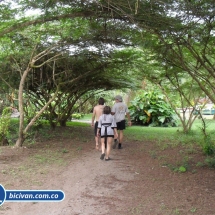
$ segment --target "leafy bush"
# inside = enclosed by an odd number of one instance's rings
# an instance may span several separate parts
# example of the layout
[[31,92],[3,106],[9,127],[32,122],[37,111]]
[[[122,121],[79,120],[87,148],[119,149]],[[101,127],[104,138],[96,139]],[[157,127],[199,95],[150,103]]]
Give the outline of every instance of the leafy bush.
[[211,137],[209,134],[205,136],[204,139],[202,146],[203,152],[207,155],[211,155],[215,154],[215,145],[211,138]]
[[84,115],[85,114],[79,113],[75,113],[73,114],[72,115],[72,119],[81,119]]
[[4,141],[5,140],[7,135],[8,135],[9,131],[10,122],[11,118],[11,108],[9,107],[5,108],[4,107],[2,114],[0,118],[0,141]]
[[145,92],[141,91],[139,95],[130,103],[133,104],[129,107],[130,111],[130,114],[134,124],[146,125],[148,126],[159,127],[157,126],[166,127],[172,127],[177,126],[177,116],[174,111],[165,99],[164,95],[156,91],[150,92]]

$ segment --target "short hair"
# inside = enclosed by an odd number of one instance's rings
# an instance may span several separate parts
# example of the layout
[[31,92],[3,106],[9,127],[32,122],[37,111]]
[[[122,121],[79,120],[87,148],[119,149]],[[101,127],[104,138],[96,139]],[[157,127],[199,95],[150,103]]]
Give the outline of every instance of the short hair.
[[104,98],[99,98],[98,102],[99,104],[100,105],[104,105],[105,102]]
[[103,110],[103,113],[106,114],[110,114],[111,113],[111,109],[110,106],[105,106]]
[[124,101],[122,100],[122,96],[118,95],[117,96],[116,95],[114,99],[119,101],[120,102]]

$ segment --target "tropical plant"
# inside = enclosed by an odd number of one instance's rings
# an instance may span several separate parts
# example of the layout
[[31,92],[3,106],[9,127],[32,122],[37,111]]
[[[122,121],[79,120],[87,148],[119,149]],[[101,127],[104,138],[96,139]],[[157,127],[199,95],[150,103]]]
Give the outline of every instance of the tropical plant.
[[157,126],[168,127],[173,126],[177,126],[177,117],[174,111],[170,106],[165,100],[165,96],[157,91],[151,91],[147,92],[141,91],[140,92],[131,103],[132,104],[129,108],[130,110],[130,114],[134,124],[147,125],[156,127]]

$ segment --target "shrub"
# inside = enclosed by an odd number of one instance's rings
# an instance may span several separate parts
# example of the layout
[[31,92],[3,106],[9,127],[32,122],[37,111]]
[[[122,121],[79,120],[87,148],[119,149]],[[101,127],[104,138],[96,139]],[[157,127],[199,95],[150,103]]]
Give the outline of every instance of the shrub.
[[5,108],[4,107],[2,114],[0,118],[0,140],[2,143],[3,145],[5,140],[9,132],[9,129],[11,117],[11,108],[9,107]]
[[72,115],[72,119],[81,119],[84,115],[85,114],[79,113],[73,113]]
[[215,145],[211,138],[211,137],[209,134],[205,136],[204,139],[202,146],[203,152],[207,155],[213,155],[215,152]]
[[172,127],[177,126],[177,116],[174,111],[164,98],[165,98],[165,96],[156,91],[150,92],[143,92],[143,91],[130,103],[133,104],[129,107],[130,111],[130,114],[134,124],[137,124],[151,126]]

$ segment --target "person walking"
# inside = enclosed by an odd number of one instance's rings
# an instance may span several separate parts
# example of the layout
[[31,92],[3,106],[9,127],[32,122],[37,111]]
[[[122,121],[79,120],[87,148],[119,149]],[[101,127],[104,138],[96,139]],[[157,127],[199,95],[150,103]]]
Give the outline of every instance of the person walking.
[[[99,137],[97,135],[97,130],[99,117],[101,116],[103,112],[104,106],[105,101],[104,98],[99,98],[98,102],[98,106],[97,104],[93,109],[92,119],[91,126],[94,127],[95,140],[96,144],[96,150],[99,150]],[[95,119],[96,121],[94,124]]]
[[115,103],[112,108],[111,113],[113,115],[114,115],[117,126],[117,130],[119,131],[118,139],[117,141],[117,137],[114,137],[114,141],[113,148],[114,150],[116,147],[118,142],[118,149],[121,149],[122,147],[123,135],[123,131],[126,127],[125,118],[126,115],[128,119],[128,125],[130,126],[132,125],[129,112],[127,105],[123,102],[122,96],[118,95],[116,96],[115,97]]
[[[102,153],[100,157],[100,158],[102,161],[105,157],[105,161],[109,161],[110,159],[110,153],[112,146],[112,142],[115,135],[116,139],[118,136],[117,130],[117,126],[114,118],[112,114],[111,113],[111,109],[109,106],[105,106],[103,112],[103,113],[100,117],[98,123],[97,135],[100,136],[101,136],[101,145]],[[105,151],[106,148],[106,153]]]

